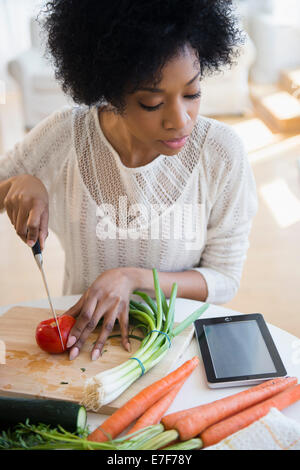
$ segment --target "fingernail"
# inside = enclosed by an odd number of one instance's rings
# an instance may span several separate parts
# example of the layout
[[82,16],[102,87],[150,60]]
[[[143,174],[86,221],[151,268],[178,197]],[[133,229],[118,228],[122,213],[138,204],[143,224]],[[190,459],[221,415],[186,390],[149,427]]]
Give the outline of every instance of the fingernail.
[[92,360],[94,361],[98,359],[100,355],[100,351],[99,349],[95,349],[92,353]]
[[126,348],[128,352],[131,352],[131,344],[128,342],[127,341]]
[[27,243],[30,247],[33,247],[34,245],[34,241],[30,240],[28,240]]
[[69,358],[71,360],[73,360],[78,356],[79,352],[79,348],[75,347],[71,350]]
[[77,339],[75,336],[69,336],[67,343],[67,348],[69,348],[73,345],[74,345]]

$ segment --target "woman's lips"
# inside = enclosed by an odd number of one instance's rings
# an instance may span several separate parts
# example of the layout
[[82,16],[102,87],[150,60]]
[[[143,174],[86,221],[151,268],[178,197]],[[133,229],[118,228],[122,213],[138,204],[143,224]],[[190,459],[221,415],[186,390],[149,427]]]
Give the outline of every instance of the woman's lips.
[[186,136],[179,139],[174,139],[167,141],[161,141],[163,144],[170,148],[174,149],[179,148],[184,146],[188,138],[188,136]]

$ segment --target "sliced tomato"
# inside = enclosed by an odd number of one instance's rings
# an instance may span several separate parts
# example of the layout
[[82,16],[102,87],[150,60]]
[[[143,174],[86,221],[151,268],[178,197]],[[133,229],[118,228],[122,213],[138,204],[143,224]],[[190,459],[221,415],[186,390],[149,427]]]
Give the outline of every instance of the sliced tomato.
[[76,321],[74,317],[66,314],[61,316],[57,318],[64,346],[64,349],[62,346],[57,326],[55,321],[53,318],[40,322],[37,327],[35,336],[37,343],[41,349],[49,353],[61,353],[65,351],[68,338],[70,332],[72,328]]

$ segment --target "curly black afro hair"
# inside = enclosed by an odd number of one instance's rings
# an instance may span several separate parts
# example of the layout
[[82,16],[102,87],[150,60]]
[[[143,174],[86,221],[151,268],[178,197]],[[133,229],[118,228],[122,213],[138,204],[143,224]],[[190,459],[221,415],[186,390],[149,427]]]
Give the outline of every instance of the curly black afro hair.
[[54,64],[56,78],[60,81],[64,92],[70,95],[76,103],[90,106],[104,102],[111,103],[120,113],[125,107],[124,96],[135,91],[141,84],[150,83],[154,85],[160,81],[162,67],[187,44],[192,46],[200,63],[201,75],[219,70],[221,66],[233,63],[237,53],[237,45],[243,41],[243,35],[238,26],[231,0],[53,0],[47,2],[39,20],[47,34],[47,49]]

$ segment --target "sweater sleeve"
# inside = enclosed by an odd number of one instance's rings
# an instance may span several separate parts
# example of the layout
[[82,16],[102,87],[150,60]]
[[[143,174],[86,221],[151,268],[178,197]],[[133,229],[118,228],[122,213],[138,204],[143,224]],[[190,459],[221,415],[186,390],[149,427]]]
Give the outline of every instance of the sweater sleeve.
[[19,142],[10,150],[4,156],[0,156],[0,182],[17,175],[26,174],[35,176],[41,180],[45,186],[50,197],[57,177],[67,156],[70,149],[71,135],[71,117],[72,107],[65,106],[47,117],[39,123]]
[[208,289],[208,296],[206,300],[208,303],[221,304],[229,302],[236,294],[240,285],[243,267],[249,245],[249,235],[254,217],[257,211],[258,204],[255,179],[242,142],[238,135],[227,126],[222,125],[221,139],[219,135],[218,141],[213,150],[221,158],[210,158],[219,166],[210,172],[214,176],[214,180],[209,182],[209,191],[212,201],[207,227],[207,240],[198,267],[191,268],[202,274],[206,281]]

